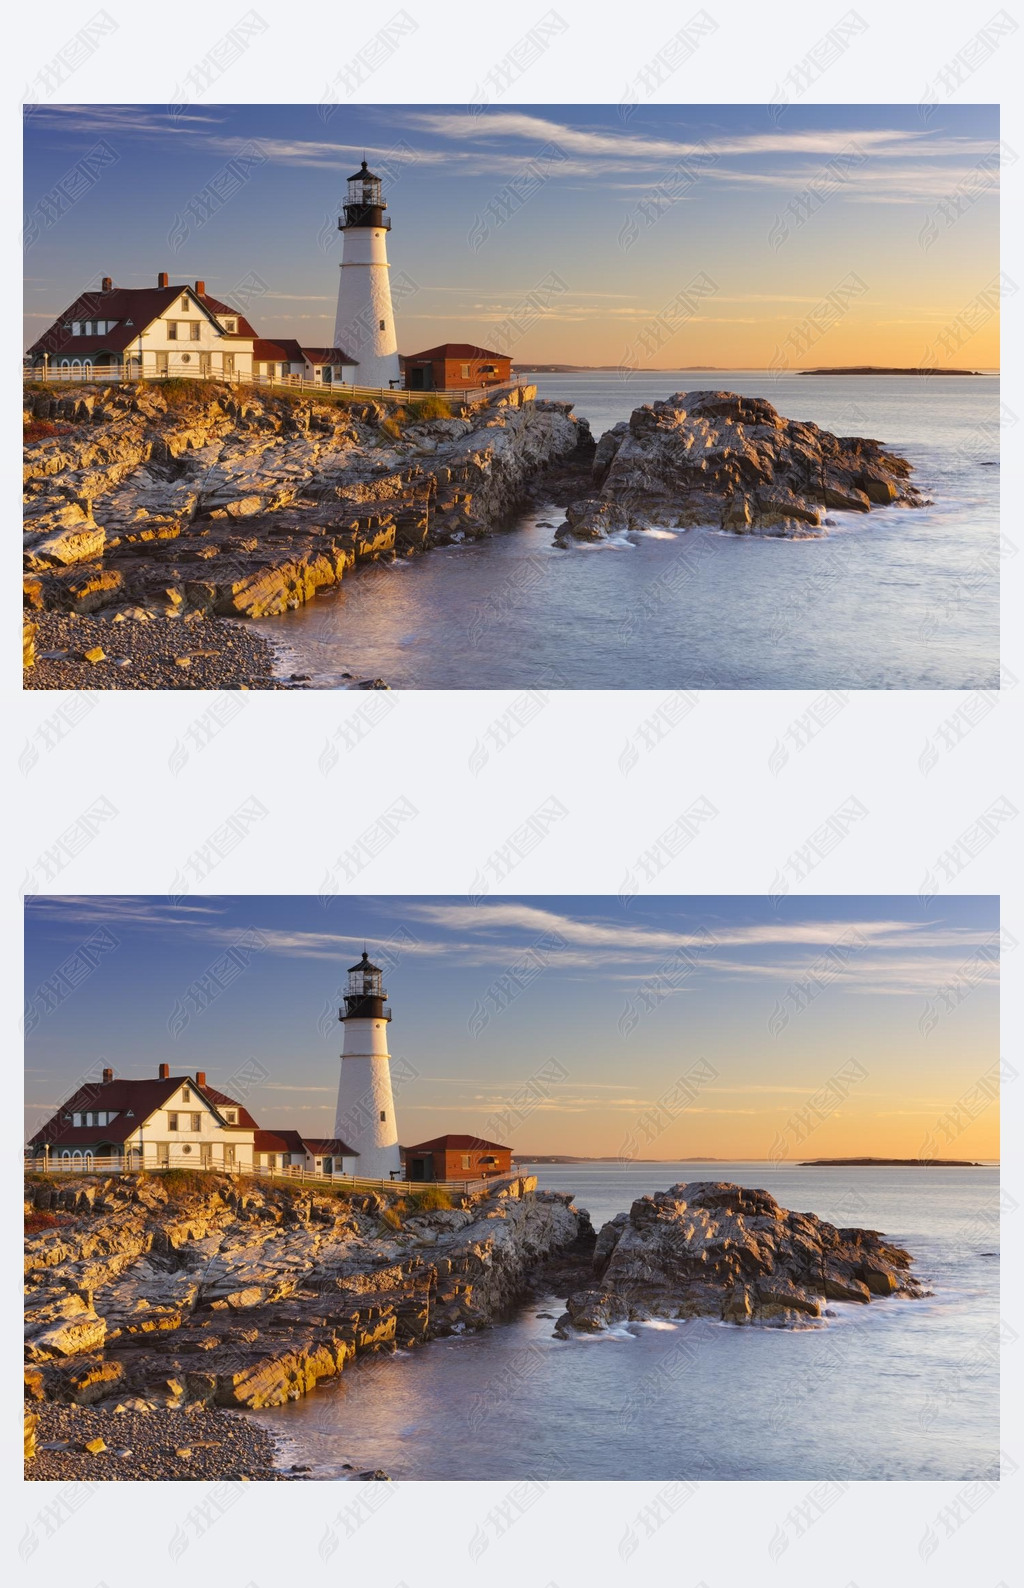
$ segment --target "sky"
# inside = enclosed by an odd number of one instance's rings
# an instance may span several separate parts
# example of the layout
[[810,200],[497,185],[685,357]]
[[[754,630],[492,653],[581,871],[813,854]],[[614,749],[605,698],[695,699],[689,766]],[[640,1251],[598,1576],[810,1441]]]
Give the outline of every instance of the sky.
[[211,1084],[244,1101],[260,1125],[331,1134],[343,1032],[337,1018],[347,970],[364,949],[385,969],[393,1016],[389,1031],[400,1138],[405,1146],[451,1131],[468,1131],[530,1153],[651,1158],[795,1159],[834,1156],[998,1158],[998,1116],[990,1081],[998,1062],[998,900],[949,896],[926,907],[916,898],[601,898],[206,897],[36,898],[26,901],[26,1124],[31,1134],[81,1082],[109,1065],[121,1076],[154,1076],[163,1061],[175,1075],[205,1070]]
[[408,355],[450,339],[475,342],[527,362],[628,365],[637,368],[800,368],[862,363],[994,369],[1000,360],[993,284],[998,271],[998,109],[984,106],[503,106],[472,111],[459,106],[206,106],[41,106],[26,118],[26,346],[81,292],[109,274],[121,287],[152,285],[164,269],[175,283],[203,278],[209,291],[245,310],[259,332],[321,345],[332,339],[342,238],[335,227],[346,180],[364,156],[383,179],[393,227],[389,242],[400,352]]

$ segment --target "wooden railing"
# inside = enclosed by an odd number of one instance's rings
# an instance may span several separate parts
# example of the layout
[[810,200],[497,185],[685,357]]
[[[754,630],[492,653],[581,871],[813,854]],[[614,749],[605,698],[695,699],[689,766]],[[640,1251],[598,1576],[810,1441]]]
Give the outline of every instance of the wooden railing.
[[446,401],[480,402],[497,395],[522,389],[522,383],[515,379],[485,386],[422,390],[372,388],[342,383],[313,381],[297,375],[271,376],[235,372],[178,370],[140,373],[136,366],[92,366],[89,370],[51,366],[44,370],[23,370],[23,382],[29,385],[85,385],[172,381],[203,381],[247,387],[288,389],[323,397],[336,394],[350,400],[411,403],[433,397]]
[[143,1167],[129,1157],[127,1163],[119,1157],[91,1157],[77,1161],[53,1158],[46,1162],[32,1158],[25,1159],[26,1172],[32,1173],[77,1175],[154,1173],[186,1171],[209,1172],[336,1187],[356,1191],[390,1191],[399,1194],[415,1193],[432,1188],[449,1193],[467,1192],[473,1194],[528,1177],[530,1171],[514,1164],[510,1171],[490,1177],[449,1181],[362,1177],[336,1173],[330,1174],[307,1170],[298,1166],[285,1166],[272,1169],[265,1165],[176,1162],[166,1164],[146,1163]]

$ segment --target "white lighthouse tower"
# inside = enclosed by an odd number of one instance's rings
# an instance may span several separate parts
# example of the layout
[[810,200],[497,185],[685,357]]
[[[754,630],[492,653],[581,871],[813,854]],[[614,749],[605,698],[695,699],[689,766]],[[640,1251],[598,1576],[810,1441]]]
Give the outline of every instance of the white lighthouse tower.
[[359,963],[349,969],[344,1007],[338,1015],[344,1026],[344,1045],[341,1063],[335,1134],[358,1153],[357,1175],[385,1179],[402,1168],[391,1084],[387,1032],[392,1013],[386,1003],[382,970],[370,962],[365,949]]
[[337,222],[344,238],[334,345],[358,361],[357,381],[360,386],[386,389],[400,382],[400,368],[391,298],[386,240],[391,224],[382,195],[380,178],[368,170],[365,159],[359,171],[348,179],[344,216]]

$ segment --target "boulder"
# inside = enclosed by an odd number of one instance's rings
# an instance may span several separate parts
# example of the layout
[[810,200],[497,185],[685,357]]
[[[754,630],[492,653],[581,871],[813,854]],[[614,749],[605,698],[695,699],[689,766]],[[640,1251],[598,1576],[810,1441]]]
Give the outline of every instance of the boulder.
[[554,1332],[563,1336],[572,1330],[596,1331],[626,1319],[716,1317],[728,1323],[799,1327],[823,1318],[822,1299],[869,1302],[873,1296],[926,1294],[919,1280],[911,1273],[911,1255],[887,1242],[877,1231],[837,1228],[811,1214],[786,1211],[767,1191],[721,1182],[679,1183],[668,1190],[636,1199],[629,1210],[603,1226],[594,1247],[594,1265],[601,1287],[572,1292]]
[[39,531],[39,519],[33,521],[33,526],[25,536],[24,564],[28,572],[39,572],[57,566],[64,566],[98,557],[104,550],[106,534],[102,527],[89,521],[87,515],[75,508],[76,519],[71,525]]
[[626,511],[616,503],[603,501],[597,498],[588,498],[572,504],[566,509],[566,522],[556,531],[555,544],[564,546],[574,540],[589,541],[601,540],[628,528],[628,517]]
[[723,391],[678,392],[670,398],[634,409],[630,419],[601,436],[593,459],[593,481],[597,491],[571,504],[554,540],[563,547],[574,538],[598,539],[612,520],[601,509],[618,506],[628,514],[642,512],[645,521],[681,527],[704,525],[733,533],[800,538],[823,532],[822,508],[865,512],[879,504],[922,505],[921,494],[909,482],[910,464],[869,438],[838,437],[810,422],[785,420],[768,401]]
[[845,1278],[827,1272],[824,1282],[824,1294],[827,1299],[846,1302],[869,1303],[871,1298],[867,1285],[855,1278]]

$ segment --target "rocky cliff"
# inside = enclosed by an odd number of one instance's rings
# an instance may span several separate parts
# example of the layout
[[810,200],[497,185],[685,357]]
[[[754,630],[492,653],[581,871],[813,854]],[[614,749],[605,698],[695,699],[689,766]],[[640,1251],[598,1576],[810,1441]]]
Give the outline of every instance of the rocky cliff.
[[694,391],[642,406],[600,438],[593,463],[593,489],[571,504],[554,540],[563,546],[575,539],[598,539],[614,532],[657,524],[682,527],[704,525],[734,533],[800,538],[823,533],[827,509],[867,513],[873,506],[924,506],[920,492],[909,481],[911,465],[872,439],[836,436],[812,423],[784,419],[768,401],[723,391]]
[[26,393],[25,506],[25,600],[30,609],[87,613],[129,620],[183,615],[265,617],[299,606],[363,561],[481,536],[508,520],[544,466],[594,446],[585,422],[574,419],[570,405],[503,396],[482,407],[457,406],[448,417],[426,418],[429,408],[398,410],[379,404],[288,396],[207,383],[171,382],[164,385],[77,388],[71,395],[44,389]]
[[692,1182],[638,1200],[599,1231],[593,1253],[594,1285],[571,1293],[555,1332],[599,1330],[617,1322],[655,1317],[711,1317],[738,1324],[799,1325],[827,1314],[828,1301],[863,1303],[893,1295],[917,1297],[927,1293],[910,1271],[912,1256],[873,1230],[837,1228],[813,1215],[787,1211],[767,1192],[726,1183]]
[[534,1265],[594,1238],[586,1213],[574,1208],[570,1196],[535,1191],[535,1180],[518,1181],[485,1197],[461,1196],[458,1206],[433,1210],[375,1194],[344,1195],[281,1183],[237,1180],[209,1174],[29,1183],[25,1265],[26,1393],[30,1400],[52,1400],[136,1410],[192,1404],[256,1408],[281,1404],[311,1391],[319,1379],[334,1376],[357,1351],[402,1347],[492,1322],[523,1292]]

